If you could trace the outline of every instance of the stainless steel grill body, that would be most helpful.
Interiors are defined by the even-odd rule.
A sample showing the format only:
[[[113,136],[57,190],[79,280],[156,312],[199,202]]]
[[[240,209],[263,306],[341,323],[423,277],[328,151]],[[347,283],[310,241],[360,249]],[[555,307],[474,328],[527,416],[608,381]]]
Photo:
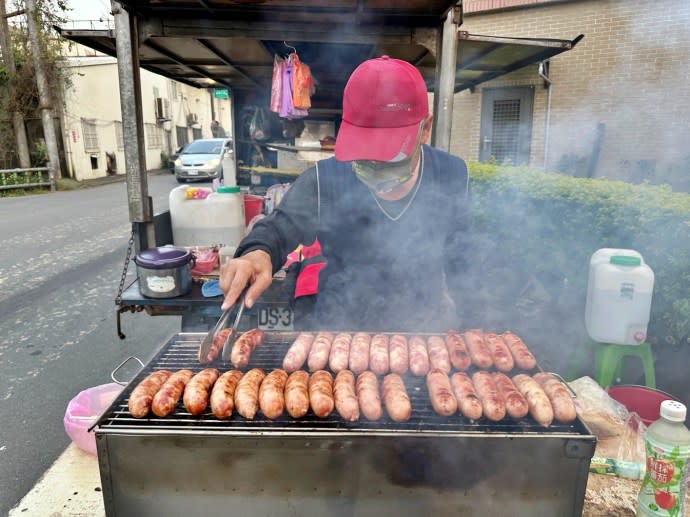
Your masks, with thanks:
[[[471,423],[463,417],[438,417],[431,409],[423,379],[404,377],[413,407],[412,419],[401,425],[384,418],[377,422],[344,423],[335,413],[322,421],[309,413],[305,419],[293,420],[286,416],[273,421],[259,419],[249,422],[238,416],[221,422],[208,413],[199,418],[190,416],[181,405],[171,418],[132,419],[127,412],[127,399],[132,388],[153,369],[201,368],[195,359],[202,334],[180,334],[170,339],[100,419],[96,432],[99,462],[107,515],[281,515],[319,516],[326,515],[368,516],[373,515],[457,515],[574,516],[582,513],[589,463],[595,447],[595,438],[579,420],[570,425],[554,425],[546,430],[528,418],[519,422]],[[253,354],[249,367],[278,368],[295,333],[267,333],[263,344]],[[217,363],[218,369],[227,370],[229,365]]]

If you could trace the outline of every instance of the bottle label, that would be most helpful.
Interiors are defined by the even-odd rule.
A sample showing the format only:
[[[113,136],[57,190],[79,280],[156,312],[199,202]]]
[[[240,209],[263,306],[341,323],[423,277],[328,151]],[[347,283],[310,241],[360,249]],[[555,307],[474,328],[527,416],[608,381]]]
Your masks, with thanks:
[[[685,485],[685,481],[690,463],[690,446],[669,446],[647,436],[646,442],[646,472],[638,498],[638,505],[643,515],[658,517],[683,517],[683,501]]]

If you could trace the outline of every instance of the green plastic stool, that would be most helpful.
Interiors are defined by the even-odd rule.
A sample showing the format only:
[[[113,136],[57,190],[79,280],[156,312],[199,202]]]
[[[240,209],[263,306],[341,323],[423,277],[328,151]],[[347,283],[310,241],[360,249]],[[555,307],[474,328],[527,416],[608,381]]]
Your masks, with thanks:
[[[638,345],[623,345],[599,343],[595,343],[596,348],[595,353],[596,370],[595,379],[600,386],[605,388],[611,385],[614,380],[621,377],[622,373],[623,362],[626,357],[633,356],[637,357],[641,360],[645,377],[645,385],[650,388],[656,389],[654,364],[651,346],[649,343],[645,342]]]

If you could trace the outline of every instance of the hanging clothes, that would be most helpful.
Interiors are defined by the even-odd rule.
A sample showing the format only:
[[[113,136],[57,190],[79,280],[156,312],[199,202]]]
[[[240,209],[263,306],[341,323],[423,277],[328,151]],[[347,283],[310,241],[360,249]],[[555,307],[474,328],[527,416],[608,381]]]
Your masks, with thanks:
[[[274,62],[272,80],[271,89],[270,110],[275,113],[279,114],[281,110],[282,88],[282,81],[286,64],[285,60],[277,55],[274,55]]]
[[[311,97],[313,89],[313,81],[309,65],[302,62],[297,54],[294,53],[291,55],[293,68],[292,78],[293,100],[294,107],[300,109],[307,109],[311,108]]]
[[[293,52],[288,58],[282,74],[282,93],[279,114],[281,117],[290,119],[301,118],[308,116],[308,112],[305,109],[295,108],[293,101],[292,76],[294,71],[293,56],[297,56]]]

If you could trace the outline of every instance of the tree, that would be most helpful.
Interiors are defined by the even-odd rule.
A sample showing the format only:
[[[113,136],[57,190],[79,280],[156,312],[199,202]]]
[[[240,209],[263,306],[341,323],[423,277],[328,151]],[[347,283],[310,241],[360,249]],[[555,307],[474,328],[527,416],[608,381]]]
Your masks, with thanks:
[[[57,157],[57,144],[54,128],[50,136],[50,129],[46,130],[46,123],[52,120],[52,109],[59,100],[53,93],[61,91],[59,74],[57,65],[62,58],[60,41],[52,34],[52,25],[61,23],[65,21],[62,16],[68,9],[64,0],[16,0],[7,7],[15,9],[14,14],[21,14],[25,16],[14,16],[9,32],[16,70],[13,72],[5,67],[0,68],[0,84],[4,87],[0,93],[0,106],[5,113],[18,112],[24,117],[38,118],[38,114],[43,115],[44,139],[53,166],[59,171],[59,161]],[[34,18],[28,19],[29,13],[34,13]],[[35,37],[32,41],[32,27]],[[15,95],[9,95],[11,90]]]

